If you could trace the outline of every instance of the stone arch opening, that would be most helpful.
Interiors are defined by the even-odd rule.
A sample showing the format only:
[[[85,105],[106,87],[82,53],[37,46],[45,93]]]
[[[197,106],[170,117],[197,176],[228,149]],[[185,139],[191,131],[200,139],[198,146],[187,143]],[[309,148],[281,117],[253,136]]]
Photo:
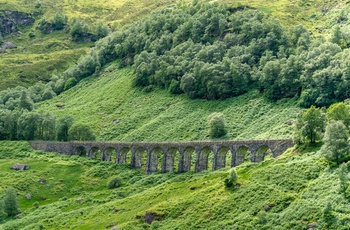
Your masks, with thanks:
[[[163,151],[161,148],[157,147],[150,151],[150,152],[148,156],[147,162],[146,173],[149,174],[157,171],[160,165],[160,167],[162,167],[163,161]]]
[[[135,168],[139,168],[144,167],[147,161],[147,152],[145,148],[141,147],[140,147],[136,149],[135,154],[135,162],[134,166]]]
[[[265,160],[267,158],[273,158],[273,153],[271,149],[271,148],[266,145],[264,145],[259,147],[256,153],[256,156],[255,161],[257,162],[261,162]]]
[[[90,152],[89,157],[92,158],[96,159],[101,160],[101,151],[99,147],[95,146],[91,148]]]
[[[131,164],[131,156],[132,158],[131,149],[128,147],[123,147],[120,151],[120,152],[117,158],[117,163],[120,164]]]
[[[109,161],[116,162],[116,150],[112,147],[107,147],[104,152],[103,156],[102,157],[102,161]]]
[[[216,170],[221,168],[225,168],[227,166],[231,167],[231,163],[232,155],[229,147],[225,146],[223,146],[218,150],[216,159],[215,164],[213,170]]]
[[[246,146],[241,146],[237,149],[236,154],[236,161],[235,159],[236,165],[239,165],[245,162],[246,161],[251,161],[251,153],[250,149]]]
[[[162,168],[162,172],[168,172],[179,171],[180,165],[180,153],[178,149],[176,148],[169,148],[165,156],[163,167],[165,168]]]
[[[86,151],[85,147],[81,146],[77,147],[76,147],[75,151],[75,155],[80,156],[86,156],[87,151]]]
[[[196,165],[197,166],[195,170],[195,172],[199,172],[201,171],[208,170],[208,168],[213,168],[214,154],[212,150],[209,146],[205,146],[207,147],[203,147],[199,153],[198,161]]]
[[[190,147],[186,147],[185,151],[184,149],[183,158],[179,160],[181,161],[179,165],[179,172],[185,172],[193,170],[193,171],[195,170],[196,160],[196,153],[194,148],[189,146]]]

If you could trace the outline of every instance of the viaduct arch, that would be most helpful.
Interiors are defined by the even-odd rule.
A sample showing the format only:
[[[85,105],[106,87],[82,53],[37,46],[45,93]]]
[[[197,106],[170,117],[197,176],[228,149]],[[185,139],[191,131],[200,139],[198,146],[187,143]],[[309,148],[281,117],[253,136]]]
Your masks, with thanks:
[[[208,170],[210,165],[212,170],[217,170],[224,167],[228,164],[233,167],[243,163],[247,158],[252,162],[259,162],[263,161],[266,155],[271,153],[274,158],[280,155],[293,145],[292,139],[278,139],[276,140],[260,140],[238,141],[204,141],[182,142],[55,142],[33,141],[29,142],[34,149],[50,152],[55,152],[68,155],[75,155],[98,158],[102,161],[113,161],[118,164],[123,164],[127,163],[128,153],[131,168],[139,168],[145,165],[146,173],[150,174],[159,170],[164,173],[173,171],[176,167],[179,173],[186,172],[191,170],[191,163],[194,164],[194,171],[199,172],[204,170]],[[232,162],[225,162],[228,158]]]

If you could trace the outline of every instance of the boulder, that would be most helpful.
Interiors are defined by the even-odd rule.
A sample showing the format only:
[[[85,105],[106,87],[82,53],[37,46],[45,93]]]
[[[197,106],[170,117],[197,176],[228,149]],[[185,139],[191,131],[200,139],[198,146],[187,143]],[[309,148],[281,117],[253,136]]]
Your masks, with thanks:
[[[12,42],[10,42],[7,41],[3,43],[1,47],[4,49],[12,49],[16,48],[16,44],[15,46]]]
[[[11,169],[16,170],[28,170],[29,169],[29,165],[25,164],[21,164],[17,163],[13,165],[12,164]]]

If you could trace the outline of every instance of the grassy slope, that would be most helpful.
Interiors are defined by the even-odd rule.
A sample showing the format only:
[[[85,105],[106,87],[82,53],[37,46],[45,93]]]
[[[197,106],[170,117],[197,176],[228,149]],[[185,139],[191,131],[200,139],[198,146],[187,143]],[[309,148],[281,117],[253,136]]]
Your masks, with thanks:
[[[214,112],[221,112],[225,115],[228,133],[226,139],[255,139],[291,137],[292,129],[288,121],[293,121],[300,110],[294,100],[287,100],[274,104],[267,101],[255,91],[235,98],[211,101],[203,100],[189,100],[186,95],[175,96],[163,90],[157,90],[148,94],[132,87],[133,68],[117,69],[117,62],[107,66],[99,76],[95,76],[85,80],[75,87],[55,98],[40,104],[38,109],[51,112],[59,116],[66,114],[74,117],[76,121],[86,123],[92,126],[101,140],[149,141],[184,140],[203,140],[208,139],[208,128],[207,117]]]
[[[332,203],[332,213],[340,226],[349,226],[350,202],[339,193],[339,182],[336,170],[328,167],[325,161],[312,148],[308,154],[290,151],[276,160],[270,159],[258,164],[245,163],[237,168],[241,188],[233,190],[225,188],[223,182],[228,172],[228,168],[213,172],[174,174],[162,174],[144,175],[143,170],[129,170],[126,165],[118,166],[112,163],[100,163],[96,161],[78,157],[69,157],[33,151],[26,142],[0,142],[0,173],[2,180],[0,192],[9,186],[14,186],[17,190],[23,217],[17,220],[8,221],[5,225],[0,226],[4,229],[39,229],[40,224],[49,229],[110,229],[116,225],[123,229],[192,229],[196,228],[207,229],[291,229],[307,229],[308,224],[317,223],[319,229],[324,228],[324,219],[322,212],[327,202]],[[123,187],[110,190],[106,189],[107,180],[118,174],[123,180]],[[15,162],[29,163],[31,167],[28,171],[18,172],[12,171],[8,168]],[[157,220],[150,225],[145,222],[145,216],[147,212],[157,216]],[[33,199],[27,201],[24,194],[31,194]],[[47,180],[43,185],[37,182],[43,177]],[[39,202],[40,207],[36,209],[32,203]],[[271,210],[265,211],[264,205],[270,206]]]
[[[39,80],[45,81],[49,79],[53,70],[63,71],[70,65],[76,61],[80,56],[86,53],[88,47],[94,45],[90,43],[84,44],[79,44],[72,42],[66,32],[62,31],[47,35],[42,34],[35,30],[36,22],[33,26],[21,29],[22,34],[6,37],[5,40],[9,40],[14,42],[18,48],[10,51],[6,54],[0,54],[0,90],[19,85],[29,86]],[[34,14],[36,19],[52,17],[57,12],[61,12],[68,15],[69,19],[78,18],[82,18],[94,25],[96,21],[101,20],[113,29],[127,24],[139,19],[152,12],[163,8],[176,5],[175,1],[165,0],[146,1],[138,0],[99,1],[85,0],[70,1],[70,0],[59,1],[47,0],[41,0],[42,5],[38,10],[34,6],[33,1],[9,0],[0,0],[0,10],[8,10],[25,12]],[[234,6],[247,5],[257,8],[262,11],[271,14],[282,22],[287,28],[299,24],[303,24],[316,34],[328,35],[333,27],[340,12],[348,7],[349,3],[344,0],[337,1],[317,0],[301,1],[277,0],[273,1],[261,0],[243,0],[239,1],[225,0],[219,0]],[[35,38],[29,38],[29,32],[35,32]],[[193,2],[188,0],[182,2]]]
[[[35,29],[37,22],[32,26],[20,29],[21,35],[15,34],[5,37],[5,41],[12,41],[18,48],[6,51],[8,52],[0,55],[0,90],[17,86],[17,85],[28,86],[33,84],[38,81],[45,81],[49,80],[53,71],[62,72],[75,62],[80,56],[85,54],[89,47],[93,46],[93,43],[78,43],[71,41],[69,34],[65,31],[57,31],[47,35]],[[129,1],[124,0],[112,1],[71,1],[67,0],[63,1],[41,0],[42,5],[38,10],[34,6],[33,1],[7,0],[0,0],[0,10],[8,10],[24,12],[35,15],[37,21],[41,18],[51,18],[57,11],[67,15],[70,20],[74,18],[81,18],[89,22],[93,29],[97,21],[100,20],[109,25],[114,29],[136,20],[154,11],[173,4],[173,2],[168,0],[144,1],[137,0]],[[28,37],[30,32],[36,35],[32,38]]]

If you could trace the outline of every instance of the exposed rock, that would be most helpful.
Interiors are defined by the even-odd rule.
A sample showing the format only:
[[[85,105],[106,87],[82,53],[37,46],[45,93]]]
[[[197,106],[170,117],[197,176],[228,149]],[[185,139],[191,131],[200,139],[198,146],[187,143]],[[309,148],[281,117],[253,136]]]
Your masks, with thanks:
[[[16,170],[25,170],[29,169],[29,165],[25,164],[21,164],[17,163],[13,165],[12,164],[11,169]]]
[[[268,211],[272,208],[268,205],[264,205],[264,210],[266,211]]]
[[[31,15],[24,13],[20,12],[6,11],[2,11],[2,14],[0,14],[0,23],[1,27],[0,28],[0,35],[3,34],[9,34],[14,33],[18,31],[18,26],[28,26],[34,23],[34,20]]]
[[[312,222],[314,223],[310,223],[308,226],[308,229],[311,230],[317,227],[318,226],[317,222]]]
[[[27,194],[25,195],[26,199],[31,200],[32,198],[31,194]]]
[[[79,198],[75,201],[79,203],[80,203],[84,201],[84,199],[83,198]]]
[[[1,48],[6,49],[12,49],[16,48],[16,44],[15,46],[12,42],[7,42],[9,41],[5,42],[4,42],[2,46],[1,47]]]
[[[110,229],[112,230],[119,230],[121,228],[119,226],[115,226]]]
[[[15,217],[15,219],[18,219],[24,216],[23,215],[21,212],[19,215],[18,213]]]
[[[149,224],[151,224],[153,221],[158,220],[156,221],[161,220],[164,218],[162,216],[155,212],[152,212],[147,210],[145,216],[144,215],[145,221]]]
[[[39,181],[40,184],[44,184],[46,181],[46,179],[45,178],[41,178]]]
[[[121,121],[119,120],[115,120],[114,119],[113,124],[117,124]]]
[[[293,125],[293,121],[289,120],[284,123],[289,126]]]

